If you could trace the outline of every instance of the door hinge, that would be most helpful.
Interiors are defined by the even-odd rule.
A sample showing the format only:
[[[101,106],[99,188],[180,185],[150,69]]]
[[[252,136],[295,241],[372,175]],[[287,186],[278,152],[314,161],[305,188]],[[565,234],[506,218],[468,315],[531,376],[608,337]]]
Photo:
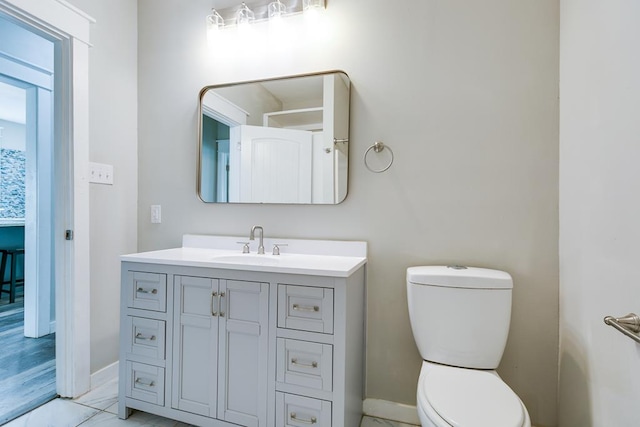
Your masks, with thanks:
[[[65,230],[65,241],[66,239],[68,241],[73,240],[74,235],[73,230]]]

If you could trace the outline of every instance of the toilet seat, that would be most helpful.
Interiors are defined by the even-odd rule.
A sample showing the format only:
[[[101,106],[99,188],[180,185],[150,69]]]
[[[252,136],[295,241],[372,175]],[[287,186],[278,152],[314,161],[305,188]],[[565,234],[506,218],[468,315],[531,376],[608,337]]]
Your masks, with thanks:
[[[486,371],[460,368],[431,364],[426,361],[419,379],[418,405],[426,416],[430,412],[440,417],[447,425],[455,427],[521,427],[528,424],[524,422],[528,417],[519,398],[515,394],[497,375],[494,371]],[[437,420],[431,420],[436,426]]]

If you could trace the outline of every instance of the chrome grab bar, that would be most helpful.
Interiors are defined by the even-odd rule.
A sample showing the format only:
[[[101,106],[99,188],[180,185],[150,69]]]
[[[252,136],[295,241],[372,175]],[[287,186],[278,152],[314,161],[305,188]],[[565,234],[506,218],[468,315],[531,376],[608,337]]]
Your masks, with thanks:
[[[604,323],[615,328],[617,330],[638,343],[640,343],[640,336],[636,334],[640,332],[640,316],[633,313],[630,313],[625,316],[618,318],[611,316],[606,316],[604,319]]]

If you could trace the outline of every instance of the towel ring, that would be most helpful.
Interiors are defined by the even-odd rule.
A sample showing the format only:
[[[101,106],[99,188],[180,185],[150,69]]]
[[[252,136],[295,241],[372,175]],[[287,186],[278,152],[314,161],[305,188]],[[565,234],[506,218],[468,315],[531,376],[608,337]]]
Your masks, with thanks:
[[[379,141],[377,141],[368,148],[365,152],[363,157],[364,163],[368,170],[374,173],[380,173],[385,171],[389,169],[393,163],[394,159],[394,154],[390,147]],[[388,164],[383,168],[379,169],[375,169],[371,168],[367,161],[367,157],[372,149],[375,153],[379,153],[386,148],[390,152],[391,158]]]

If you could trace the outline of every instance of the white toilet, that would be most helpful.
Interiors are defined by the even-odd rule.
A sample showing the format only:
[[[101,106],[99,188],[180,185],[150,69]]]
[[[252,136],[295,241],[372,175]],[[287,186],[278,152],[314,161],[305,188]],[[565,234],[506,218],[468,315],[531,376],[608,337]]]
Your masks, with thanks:
[[[422,427],[531,427],[530,418],[524,405],[518,397],[501,379],[495,371],[502,357],[509,330],[513,281],[508,273],[489,269],[455,266],[423,266],[407,268],[407,286],[409,314],[414,338],[423,360],[417,390],[417,407]]]

